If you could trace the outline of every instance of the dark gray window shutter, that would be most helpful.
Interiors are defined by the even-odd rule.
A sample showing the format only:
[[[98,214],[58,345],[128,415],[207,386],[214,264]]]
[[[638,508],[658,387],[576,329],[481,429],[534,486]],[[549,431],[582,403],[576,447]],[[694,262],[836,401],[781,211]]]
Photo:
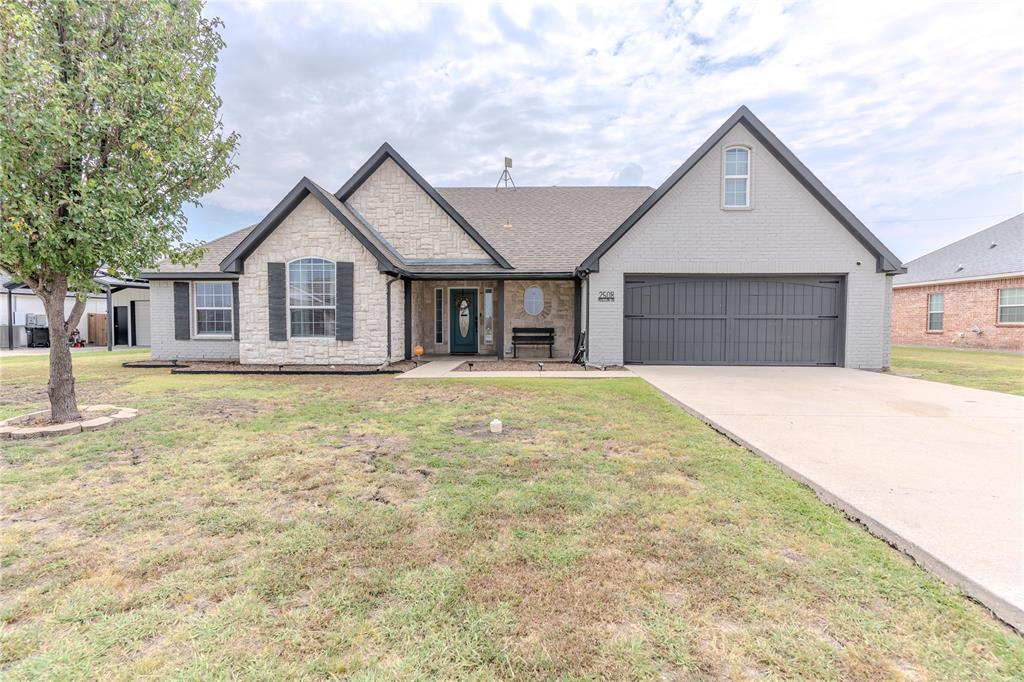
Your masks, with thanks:
[[[354,307],[353,300],[354,296],[353,269],[353,262],[336,262],[336,340],[354,340],[354,328],[353,313]]]
[[[190,283],[186,282],[174,282],[173,286],[174,300],[174,328],[175,340],[190,340]]]
[[[234,340],[239,340],[240,337],[239,332],[239,284],[237,281],[232,283],[232,294],[233,316],[233,320]]]
[[[268,295],[269,317],[269,339],[273,341],[287,341],[287,322],[286,317],[287,313],[286,298],[287,294],[286,275],[286,263],[267,263],[268,271]]]

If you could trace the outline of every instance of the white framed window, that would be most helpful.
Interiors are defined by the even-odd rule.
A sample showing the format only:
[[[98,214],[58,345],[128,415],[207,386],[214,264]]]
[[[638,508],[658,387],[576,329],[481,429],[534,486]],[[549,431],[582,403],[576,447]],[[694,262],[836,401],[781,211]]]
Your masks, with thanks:
[[[751,152],[750,148],[739,146],[725,148],[723,160],[723,207],[728,208],[750,208]]]
[[[327,337],[331,338],[335,337],[336,294],[336,267],[333,261],[317,258],[303,258],[288,263],[288,289],[289,337]]]
[[[526,289],[524,293],[524,310],[528,315],[535,316],[540,315],[544,308],[544,297],[541,288],[536,286],[531,286]]]
[[[493,343],[493,328],[494,324],[493,315],[493,308],[494,304],[493,297],[493,290],[485,287],[484,292],[484,343],[488,344]]]
[[[1003,324],[1024,324],[1024,288],[999,289],[998,310],[997,322]]]
[[[943,331],[944,303],[944,294],[940,293],[934,293],[927,296],[927,305],[928,309],[927,322],[927,331]]]
[[[434,299],[434,335],[436,344],[443,344],[444,315],[443,311],[444,299],[444,288],[436,288]]]
[[[196,337],[212,337],[231,338],[233,334],[233,299],[231,282],[206,282],[196,281],[193,286],[193,325]]]

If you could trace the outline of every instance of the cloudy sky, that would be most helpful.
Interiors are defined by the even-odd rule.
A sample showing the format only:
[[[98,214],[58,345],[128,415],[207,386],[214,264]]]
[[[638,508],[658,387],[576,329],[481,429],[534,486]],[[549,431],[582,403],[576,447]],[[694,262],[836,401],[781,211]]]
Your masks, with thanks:
[[[514,158],[513,176],[519,185],[658,185],[740,105],[745,103],[900,257],[907,260],[1024,210],[1024,2],[824,2],[804,1],[533,4],[526,2],[411,5],[376,0],[360,5],[331,2],[210,2],[206,13],[226,21],[218,83],[225,125],[241,134],[237,172],[199,208],[189,208],[190,237],[208,239],[261,219],[304,174],[334,190],[386,139],[432,183],[439,186],[494,185],[505,154]]]

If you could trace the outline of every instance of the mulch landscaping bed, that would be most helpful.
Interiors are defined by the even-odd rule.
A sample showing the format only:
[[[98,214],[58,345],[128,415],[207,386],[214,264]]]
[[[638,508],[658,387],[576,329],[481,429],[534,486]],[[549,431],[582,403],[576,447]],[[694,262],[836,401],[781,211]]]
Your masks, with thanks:
[[[581,371],[597,372],[602,370],[592,367],[588,367],[574,363],[562,361],[528,360],[517,360],[481,361],[466,361],[452,371],[460,372],[517,371],[537,371],[541,369],[538,363],[543,363],[543,371]],[[610,370],[623,369],[620,367],[609,367],[605,368]],[[469,366],[470,362],[474,363],[471,370]]]
[[[410,360],[391,364],[384,367],[377,365],[260,365],[225,362],[205,362],[189,361],[187,365],[158,365],[171,368],[171,374],[326,374],[330,375],[347,374],[359,375],[370,374],[400,374],[413,368],[414,364]]]

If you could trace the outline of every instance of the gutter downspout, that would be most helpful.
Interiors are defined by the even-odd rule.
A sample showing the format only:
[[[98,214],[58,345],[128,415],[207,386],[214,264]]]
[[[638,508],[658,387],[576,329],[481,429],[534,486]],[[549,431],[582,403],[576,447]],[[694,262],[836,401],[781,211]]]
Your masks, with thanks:
[[[392,304],[391,285],[395,282],[401,279],[396,277],[386,281],[386,294],[387,334],[387,354],[384,365],[390,364],[392,355]]]

